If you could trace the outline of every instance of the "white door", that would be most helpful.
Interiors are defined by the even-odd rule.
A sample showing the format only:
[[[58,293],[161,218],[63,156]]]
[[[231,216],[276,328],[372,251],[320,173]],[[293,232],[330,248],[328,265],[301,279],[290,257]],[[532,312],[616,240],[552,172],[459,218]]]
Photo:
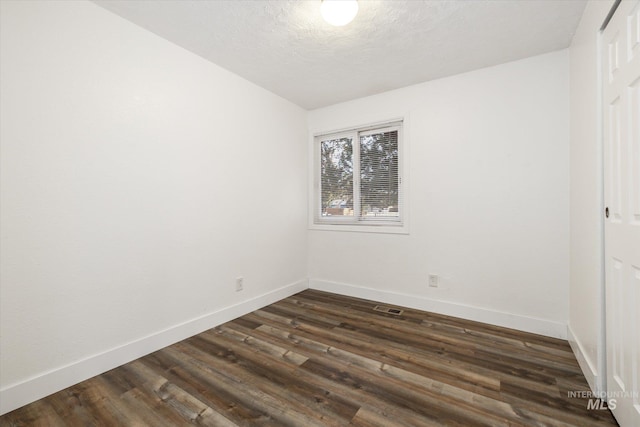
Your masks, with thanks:
[[[607,390],[609,406],[622,427],[640,426],[640,87],[640,0],[623,0],[618,7],[602,34],[602,68],[604,131],[605,231]]]

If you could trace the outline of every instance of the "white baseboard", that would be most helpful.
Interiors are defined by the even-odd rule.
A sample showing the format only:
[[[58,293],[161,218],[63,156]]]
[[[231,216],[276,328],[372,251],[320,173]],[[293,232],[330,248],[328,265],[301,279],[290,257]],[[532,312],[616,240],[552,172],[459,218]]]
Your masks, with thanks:
[[[80,361],[46,372],[25,381],[6,387],[0,391],[0,415],[4,414],[39,399],[148,354],[248,313],[285,298],[308,288],[308,281],[305,279],[253,298],[171,327],[140,339],[89,357]]]
[[[574,334],[569,324],[568,329],[568,340],[575,356],[592,392],[597,393],[599,392],[599,380],[596,368],[584,350],[583,346]]]
[[[556,338],[567,339],[567,325],[560,322],[526,316],[451,302],[431,299],[416,295],[405,294],[316,279],[309,279],[309,288],[397,305],[461,318],[519,330]]]

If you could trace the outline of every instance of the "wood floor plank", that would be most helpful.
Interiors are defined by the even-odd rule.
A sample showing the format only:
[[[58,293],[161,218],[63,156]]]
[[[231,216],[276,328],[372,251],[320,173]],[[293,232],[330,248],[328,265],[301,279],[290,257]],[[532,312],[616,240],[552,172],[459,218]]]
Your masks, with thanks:
[[[401,420],[408,422],[411,426],[429,426],[434,424],[426,419],[404,409],[390,405],[389,402],[371,395],[365,394],[359,388],[346,385],[335,381],[321,374],[317,375],[311,371],[299,369],[293,372],[299,379],[310,385],[314,385],[324,389],[329,393],[345,398],[349,402],[353,402],[354,407],[360,407],[376,413],[379,419],[387,419],[387,425],[393,425]],[[278,365],[277,361],[272,361],[271,367],[276,375],[283,375],[282,369],[278,369]],[[257,336],[266,336],[266,339],[271,339],[275,337],[264,334],[257,330],[252,331]],[[234,322],[230,322],[227,327],[242,328]],[[287,340],[286,338],[282,341],[286,344]]]
[[[570,352],[571,350],[567,341],[535,334],[531,334],[517,330],[453,317],[440,314],[402,307],[404,311],[402,315],[415,323],[430,321],[436,324],[441,325],[449,325],[458,327],[464,329],[486,331],[497,337],[503,336],[524,340],[531,343],[535,343],[553,348],[564,349]],[[366,314],[371,311],[371,307],[381,303],[378,302],[352,297],[334,294],[322,291],[314,290],[308,290],[290,298],[300,298],[310,300],[313,302],[322,302],[341,307],[362,312]]]
[[[16,411],[11,412],[0,418],[0,425],[10,427],[57,427],[66,425],[64,420],[55,410],[48,401],[41,399]]]
[[[87,403],[80,396],[74,386],[54,394],[44,399],[55,411],[63,421],[65,426],[74,427],[80,427],[96,425],[104,425],[104,423],[93,418],[86,408]],[[22,411],[23,407],[17,410]],[[28,405],[24,408],[27,408],[31,405]]]
[[[0,417],[0,426],[184,426],[193,425],[230,427],[247,426],[403,426],[422,427],[445,426],[616,426],[610,411],[587,409],[588,399],[570,397],[571,392],[590,390],[567,341],[403,307],[400,316],[373,311],[378,302],[313,290],[307,290],[49,396]]]
[[[549,360],[548,367],[557,362],[557,368],[569,372],[579,373],[579,368],[570,349],[565,351],[552,347],[549,352],[541,351],[541,355],[536,355],[532,348],[536,349],[541,348],[539,344],[526,342],[527,339],[496,336],[485,332],[464,327],[439,324],[432,322],[405,322],[403,318],[404,314],[399,317],[387,315],[381,313],[374,316],[367,316],[360,311],[350,310],[337,310],[335,306],[320,302],[304,302],[302,297],[288,299],[274,304],[266,309],[280,309],[285,310],[289,304],[289,311],[300,313],[296,306],[305,309],[303,316],[308,316],[310,311],[317,311],[330,318],[343,318],[343,325],[353,324],[362,327],[368,326],[373,330],[379,329],[396,331],[405,336],[414,336],[418,339],[429,340],[431,346],[449,345],[453,348],[484,351],[492,355],[504,355],[504,351],[508,350],[510,355],[515,358],[522,357],[525,361],[532,360],[538,363],[541,359]],[[372,310],[376,303],[370,303],[368,310]]]
[[[474,407],[466,405],[474,400],[478,403],[483,400],[485,418],[489,419],[495,415],[491,425],[499,425],[503,419],[510,419],[515,423],[521,421],[515,411],[507,405],[503,405],[492,399],[480,396],[470,392],[417,375],[405,370],[371,359],[333,347],[324,343],[299,336],[272,327],[267,329],[263,327],[258,329],[266,330],[281,337],[288,336],[290,340],[295,340],[297,345],[311,351],[309,359],[313,362],[313,352],[330,355],[332,359],[322,358],[325,369],[334,371],[334,375],[338,375],[343,379],[349,377],[364,391],[367,384],[371,387],[368,392],[374,394],[383,393],[404,396],[404,405],[416,399],[423,406],[429,406],[433,412],[442,412],[441,417],[456,407],[456,419],[464,415],[468,416],[463,424],[472,425],[480,425],[476,418]],[[388,389],[375,390],[375,384],[384,384]],[[349,371],[340,370],[346,362]],[[308,367],[311,362],[306,362],[302,367]],[[451,424],[454,420],[447,418],[447,423]],[[321,368],[314,366],[316,370]]]
[[[498,389],[500,380],[505,378],[505,370],[510,374],[509,367],[499,363],[492,365],[492,369],[485,369],[486,362],[478,361],[474,364],[458,364],[454,358],[432,353],[413,362],[444,374],[449,371],[449,376],[453,376],[457,379],[464,379],[470,384],[480,384],[489,389]],[[251,318],[255,316],[268,324],[285,328],[303,336],[321,336],[334,346],[343,346],[355,352],[363,352],[373,356],[377,345],[370,345],[364,341],[360,341],[360,350],[350,343],[351,337],[343,338],[344,332],[339,332],[319,329],[299,319],[293,320],[261,309],[247,316]],[[554,384],[550,384],[547,378],[543,381],[530,381],[526,372],[519,376],[509,376],[511,382],[543,392],[555,397],[559,395],[559,390]],[[387,354],[392,353],[390,349],[394,344],[390,340],[384,348]],[[418,344],[406,339],[417,348]],[[458,384],[464,389],[464,384]],[[371,341],[375,338],[371,338],[367,341]]]
[[[396,330],[389,328],[384,331],[383,337],[393,346],[408,344],[415,350],[424,350],[431,353],[433,360],[443,360],[447,363],[455,364],[459,362],[466,366],[463,371],[473,371],[481,366],[487,376],[502,378],[506,375],[512,376],[511,382],[517,383],[524,387],[531,387],[538,390],[545,389],[553,396],[558,394],[558,388],[554,385],[556,376],[571,377],[575,376],[582,378],[582,374],[573,372],[573,368],[568,369],[564,366],[558,367],[549,366],[552,362],[543,364],[533,363],[533,359],[523,360],[517,357],[513,358],[513,353],[506,356],[499,353],[490,353],[480,350],[466,351],[457,349],[465,347],[459,338],[449,344],[435,341],[430,341],[431,337],[427,335],[420,337],[419,333],[414,334],[409,330]],[[341,331],[344,336],[360,331],[368,336],[375,336],[379,328],[367,329],[366,325]],[[296,319],[297,323],[303,321],[306,314]],[[528,379],[532,379],[528,385],[524,382]],[[269,312],[274,313],[273,308]]]
[[[413,348],[422,348],[426,351],[432,353],[435,358],[444,357],[448,360],[458,360],[462,362],[471,360],[471,370],[482,359],[490,366],[496,367],[495,362],[498,357],[506,357],[495,347],[481,346],[473,343],[467,336],[450,338],[435,334],[429,330],[422,332],[417,331],[416,326],[390,328],[374,321],[364,322],[352,317],[347,320],[348,315],[343,315],[345,322],[339,325],[342,334],[359,333],[403,344],[410,343]],[[527,374],[540,376],[536,379],[551,383],[554,376],[558,374],[559,369],[561,375],[575,374],[573,366],[567,367],[564,363],[556,369],[550,366],[552,361],[543,368],[536,359],[530,356],[524,359],[511,352],[509,362],[504,365],[502,370],[507,373],[522,367]],[[290,315],[295,312],[295,307],[288,307],[283,302],[272,305]],[[338,313],[329,313],[325,311],[324,316],[338,318]],[[301,316],[297,317],[297,320],[306,320],[307,316],[306,312]],[[277,313],[272,308],[270,312]],[[522,373],[517,374],[522,377]]]
[[[404,419],[395,419],[391,421],[386,417],[382,416],[381,414],[366,407],[362,407],[353,418],[350,425],[362,427],[387,427],[391,425],[399,427],[414,427],[418,425],[428,427],[442,426],[444,424],[429,420],[422,420],[427,422],[426,423],[416,424]]]
[[[260,330],[267,331],[275,336],[279,334],[281,338],[289,339],[296,343],[295,345],[300,345],[305,339],[302,335],[304,333],[296,328],[295,332],[282,330],[280,329],[264,325],[258,329]],[[311,344],[311,348],[314,348],[318,351],[322,352],[326,343],[324,344]],[[478,404],[482,400],[483,394],[477,393],[474,399]],[[517,406],[512,410],[517,413],[523,413],[523,407]],[[482,403],[484,409],[490,412],[491,405],[487,405],[487,400]],[[554,394],[559,397],[558,389],[553,389]],[[458,389],[457,394],[461,395],[463,394],[462,390]],[[300,323],[296,326],[300,327]]]
[[[472,372],[467,372],[459,379],[451,371],[447,365],[427,359],[416,361],[414,353],[398,351],[388,345],[378,345],[376,340],[369,338],[370,343],[361,342],[358,346],[345,345],[341,346],[339,342],[333,342],[333,344],[370,357],[380,362],[390,364],[401,367],[416,373],[423,374],[429,378],[443,381],[461,388],[489,395],[492,393],[498,395],[500,384],[498,380],[489,377],[477,375]],[[271,324],[267,323],[252,332],[258,335],[266,334],[267,339],[282,339],[284,343],[293,346],[297,345],[295,335],[299,333],[304,334],[304,332],[296,328],[288,331],[277,329],[281,325],[277,323]],[[312,333],[306,336],[314,337]],[[236,327],[233,323],[230,327]],[[323,338],[327,342],[327,336]]]
[[[286,426],[321,426],[326,425],[313,414],[309,414],[305,407],[295,400],[294,396],[288,397],[279,392],[277,384],[271,384],[250,373],[241,373],[242,369],[234,369],[232,364],[228,364],[190,344],[181,344],[179,348],[174,348],[167,349],[190,366],[194,366],[208,374],[215,374],[218,381],[236,392],[236,397],[239,403],[245,406],[253,405],[270,414],[276,424]]]
[[[143,415],[147,425],[162,426],[167,426],[178,425],[184,422],[184,418],[170,406],[166,404],[158,395],[146,392],[143,383],[135,368],[137,361],[131,364],[127,364],[116,370],[110,371],[100,376],[119,394],[119,398],[134,411]]]
[[[314,389],[311,384],[307,384],[303,387],[291,373],[293,366],[286,370],[280,370],[276,376],[274,372],[275,367],[264,356],[250,349],[241,349],[242,343],[232,340],[227,340],[216,337],[216,344],[204,338],[192,344],[202,352],[200,356],[203,361],[211,365],[217,365],[236,380],[245,383],[250,383],[254,389],[264,393],[281,402],[283,407],[288,407],[292,410],[308,417],[307,426],[318,422],[322,425],[344,425],[345,418],[342,410],[346,410],[346,418],[350,419],[357,408],[351,408],[340,401],[324,398],[326,390]],[[213,356],[209,353],[219,342],[228,346],[228,353],[238,358],[231,364],[218,360],[211,360]]]
[[[171,381],[200,400],[204,402],[211,408],[233,422],[239,425],[269,425],[271,418],[268,413],[251,406],[243,406],[237,398],[235,390],[231,390],[213,375],[203,376],[202,372],[186,365],[180,366],[181,361],[172,359],[162,350],[144,358],[144,363],[157,371],[161,372]]]

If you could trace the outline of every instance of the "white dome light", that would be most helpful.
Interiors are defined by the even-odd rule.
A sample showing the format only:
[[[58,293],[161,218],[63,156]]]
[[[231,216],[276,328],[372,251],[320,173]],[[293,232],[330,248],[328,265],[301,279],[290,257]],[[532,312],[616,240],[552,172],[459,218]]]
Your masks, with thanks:
[[[357,0],[322,0],[321,7],[321,13],[326,22],[334,26],[343,26],[351,22],[355,17],[358,11],[358,4]]]

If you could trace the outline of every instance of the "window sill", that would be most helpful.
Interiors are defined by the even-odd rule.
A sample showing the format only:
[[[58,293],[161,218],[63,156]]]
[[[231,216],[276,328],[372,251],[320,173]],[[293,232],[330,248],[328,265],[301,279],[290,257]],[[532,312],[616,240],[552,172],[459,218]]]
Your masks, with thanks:
[[[309,226],[309,230],[318,231],[329,231],[352,232],[377,233],[392,234],[409,234],[408,224],[381,224],[377,225],[363,224],[346,224],[324,223],[311,223]]]

